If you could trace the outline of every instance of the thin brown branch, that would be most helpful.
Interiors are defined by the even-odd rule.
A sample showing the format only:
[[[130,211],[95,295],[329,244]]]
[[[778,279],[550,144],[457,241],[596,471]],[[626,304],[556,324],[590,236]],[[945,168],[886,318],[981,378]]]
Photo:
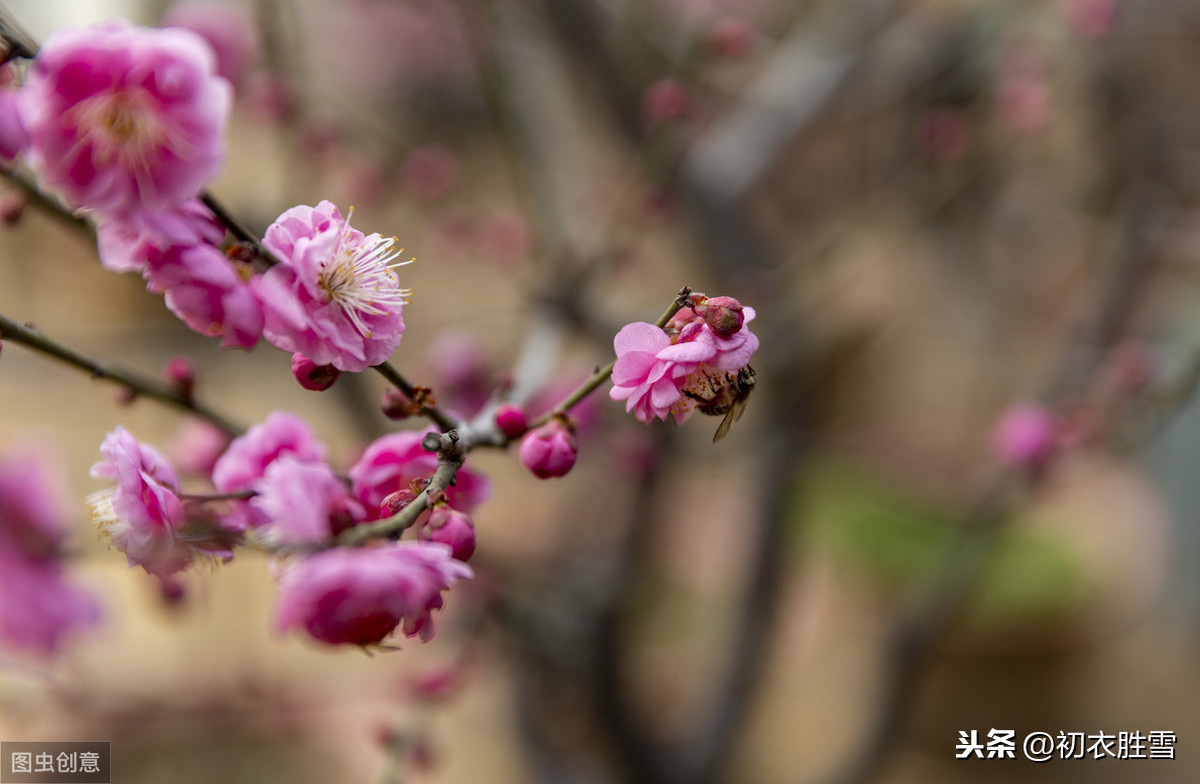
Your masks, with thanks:
[[[144,377],[135,372],[107,362],[86,356],[47,337],[32,327],[21,325],[0,314],[0,337],[55,358],[90,374],[93,378],[110,380],[141,396],[153,399],[203,418],[231,436],[240,435],[244,430],[225,416],[177,391],[167,384]]]
[[[409,400],[417,401],[422,397],[417,394],[416,387],[394,367],[390,363],[384,362],[372,368],[403,393]],[[433,405],[421,405],[420,414],[445,431],[456,430],[459,426],[459,422],[453,417]]]

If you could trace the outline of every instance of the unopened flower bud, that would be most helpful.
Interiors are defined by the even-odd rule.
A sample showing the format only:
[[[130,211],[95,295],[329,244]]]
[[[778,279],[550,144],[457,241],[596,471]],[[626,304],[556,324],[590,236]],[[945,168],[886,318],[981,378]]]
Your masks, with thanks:
[[[159,576],[160,599],[164,606],[172,609],[180,607],[187,600],[187,589],[184,583],[175,575]]]
[[[743,306],[739,301],[731,297],[723,296],[708,298],[698,310],[702,312],[706,322],[715,335],[721,338],[730,338],[741,329],[744,322]]]
[[[993,439],[995,449],[1000,458],[1010,465],[1031,468],[1038,468],[1045,464],[1055,451],[1058,432],[1058,425],[1050,412],[1038,405],[1024,404],[1012,407],[1003,414],[996,427]]]
[[[380,508],[381,515],[388,517],[397,514],[415,500],[417,493],[410,489],[401,489],[386,496],[381,503]]]
[[[300,353],[294,353],[292,359],[292,371],[295,378],[304,389],[315,391],[323,391],[331,387],[339,377],[341,371],[331,365],[318,365]]]
[[[527,434],[520,445],[519,456],[522,463],[536,476],[542,479],[565,476],[571,469],[577,460],[577,441],[574,434],[565,422],[559,419],[555,419]]]
[[[463,562],[468,561],[475,551],[476,543],[475,529],[469,516],[452,508],[444,503],[434,508],[427,523],[420,530],[418,538],[422,541],[438,542],[450,546],[452,551],[452,557]]]
[[[528,428],[528,422],[525,413],[519,406],[512,404],[503,404],[496,409],[494,420],[497,428],[507,439],[515,439],[524,434]]]
[[[17,224],[23,215],[27,200],[25,194],[17,191],[8,191],[0,195],[0,222],[10,226]]]
[[[179,394],[185,398],[191,398],[195,385],[195,372],[194,367],[190,359],[184,356],[177,356],[168,361],[163,371],[163,376]]]

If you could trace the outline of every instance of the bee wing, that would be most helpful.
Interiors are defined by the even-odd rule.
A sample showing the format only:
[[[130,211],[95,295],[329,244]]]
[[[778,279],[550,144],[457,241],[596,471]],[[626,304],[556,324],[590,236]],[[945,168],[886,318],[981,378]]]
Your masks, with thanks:
[[[713,443],[720,441],[729,431],[733,423],[740,419],[746,407],[748,399],[748,394],[738,395],[732,403],[718,427],[713,438]]]

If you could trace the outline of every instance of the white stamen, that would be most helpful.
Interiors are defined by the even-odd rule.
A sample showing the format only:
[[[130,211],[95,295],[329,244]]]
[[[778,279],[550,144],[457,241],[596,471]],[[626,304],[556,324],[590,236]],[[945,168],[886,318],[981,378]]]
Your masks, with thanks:
[[[371,331],[363,321],[363,316],[386,315],[407,304],[411,289],[400,288],[396,268],[412,263],[413,259],[396,261],[404,249],[393,250],[397,238],[371,235],[358,242],[348,243],[347,236],[353,211],[352,207],[342,228],[333,255],[324,261],[318,276],[318,283],[332,301],[340,305],[355,328],[365,337],[371,337]]]

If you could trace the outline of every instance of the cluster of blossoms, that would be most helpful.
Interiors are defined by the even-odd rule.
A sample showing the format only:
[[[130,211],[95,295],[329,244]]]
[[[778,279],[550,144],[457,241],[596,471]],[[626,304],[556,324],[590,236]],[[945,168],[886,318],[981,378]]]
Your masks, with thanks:
[[[56,475],[37,452],[12,454],[0,459],[0,643],[3,647],[40,655],[54,654],[67,636],[99,621],[99,607],[89,593],[68,581],[63,564],[66,515],[61,503],[65,495],[54,480]]]
[[[113,480],[116,485],[90,498],[91,515],[114,545],[125,553],[130,563],[165,580],[198,559],[232,559],[234,544],[248,540],[285,557],[278,571],[282,593],[276,623],[281,630],[302,627],[317,639],[330,643],[377,644],[401,624],[405,633],[426,639],[434,633],[430,613],[442,605],[441,592],[472,572],[465,562],[474,551],[474,528],[468,515],[491,492],[487,479],[465,468],[458,472],[458,483],[418,521],[417,541],[358,548],[329,548],[343,530],[388,516],[387,497],[414,488],[436,471],[436,458],[420,448],[421,433],[393,433],[372,443],[343,479],[326,461],[326,449],[299,417],[278,411],[230,443],[213,466],[211,478],[216,495],[182,495],[175,470],[155,448],[139,442],[119,425],[105,440],[92,475]]]
[[[45,42],[22,85],[0,92],[0,153],[6,160],[23,159],[45,187],[57,193],[66,204],[91,216],[96,223],[101,264],[114,271],[142,273],[150,290],[163,293],[167,307],[196,332],[221,338],[223,345],[251,349],[261,336],[277,347],[300,355],[314,366],[357,371],[388,359],[403,334],[402,308],[409,292],[399,284],[394,239],[360,233],[328,202],[289,209],[268,230],[263,245],[274,257],[226,241],[226,229],[200,197],[224,162],[223,135],[233,93],[229,81],[218,73],[218,61],[208,40],[186,28],[149,29],[114,20],[96,27],[58,31]]]
[[[189,328],[247,350],[261,339],[293,355],[293,375],[307,389],[324,390],[343,372],[359,372],[387,361],[402,339],[408,290],[400,287],[396,239],[357,231],[330,201],[288,209],[267,229],[260,248],[201,192],[223,164],[223,132],[233,93],[206,38],[183,28],[148,29],[117,21],[87,29],[58,32],[47,40],[20,87],[0,87],[0,153],[8,163],[23,160],[46,187],[96,222],[101,264],[112,271],[138,273]],[[294,415],[278,412],[227,444],[218,433],[189,468],[208,477],[212,492],[185,494],[170,460],[119,426],[105,439],[92,474],[113,484],[89,499],[90,515],[129,562],[169,584],[194,561],[225,562],[239,544],[253,544],[277,556],[281,595],[275,623],[282,630],[300,628],[323,643],[377,644],[396,630],[428,640],[444,590],[471,573],[476,531],[469,514],[490,494],[487,480],[454,461],[452,479],[431,487],[443,465],[429,449],[427,432],[397,432],[376,439],[344,474],[336,471],[308,426]],[[697,407],[714,414],[715,401],[744,370],[759,341],[746,327],[756,314],[731,298],[694,295],[666,325],[630,324],[617,335],[613,396],[645,422],[672,414],[680,423]],[[492,423],[505,442],[521,438],[520,459],[538,478],[563,477],[577,461],[577,422],[557,408],[531,431],[523,408],[512,404],[496,407]],[[493,400],[477,362],[472,373],[447,374],[446,398],[474,412]],[[59,536],[36,514],[6,513],[0,497],[0,568],[10,556],[4,526],[40,531],[35,550],[55,553]],[[59,587],[46,591],[59,605],[59,629],[94,617],[94,606]],[[433,393],[417,387],[412,398],[385,399],[384,410],[395,418],[424,413]],[[416,536],[402,543],[395,528],[357,528],[386,518],[412,526]],[[188,396],[194,380],[189,367],[176,367],[172,382]],[[53,649],[59,630],[37,637],[36,645]],[[12,624],[0,610],[0,635]]]

